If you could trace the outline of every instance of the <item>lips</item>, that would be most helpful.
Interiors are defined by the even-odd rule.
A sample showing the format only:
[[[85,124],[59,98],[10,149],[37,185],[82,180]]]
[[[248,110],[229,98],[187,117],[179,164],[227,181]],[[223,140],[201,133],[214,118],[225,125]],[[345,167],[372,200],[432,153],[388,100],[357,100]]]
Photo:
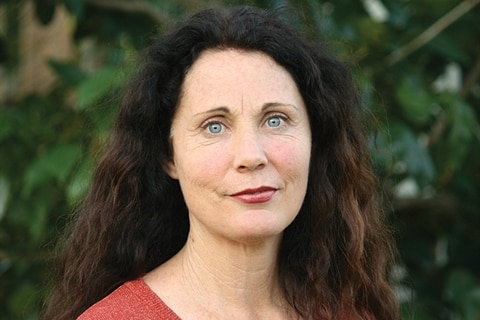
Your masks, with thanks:
[[[242,202],[247,203],[262,203],[267,202],[272,199],[277,190],[276,188],[264,186],[257,188],[246,189],[232,195],[230,196]]]

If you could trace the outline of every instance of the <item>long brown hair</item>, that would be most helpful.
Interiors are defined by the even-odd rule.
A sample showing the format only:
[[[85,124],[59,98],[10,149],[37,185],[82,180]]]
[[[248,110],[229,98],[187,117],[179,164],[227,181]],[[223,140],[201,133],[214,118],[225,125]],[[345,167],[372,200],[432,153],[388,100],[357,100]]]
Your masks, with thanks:
[[[188,214],[178,182],[170,178],[162,168],[171,156],[169,140],[170,128],[185,74],[202,52],[207,49],[236,48],[266,53],[293,76],[306,104],[312,131],[312,151],[307,195],[297,218],[285,231],[279,254],[279,270],[285,297],[300,316],[306,319],[337,319],[344,311],[353,318],[399,319],[398,305],[387,279],[391,258],[391,239],[375,196],[376,181],[371,169],[363,129],[359,121],[360,105],[357,91],[350,69],[328,54],[322,46],[310,43],[280,20],[277,14],[248,7],[230,9],[211,9],[200,12],[179,25],[166,35],[155,39],[146,52],[142,66],[125,93],[113,131],[111,143],[96,169],[91,189],[67,236],[61,255],[55,286],[45,314],[47,319],[72,319],[126,281],[139,277],[172,257],[185,243],[189,228]]]

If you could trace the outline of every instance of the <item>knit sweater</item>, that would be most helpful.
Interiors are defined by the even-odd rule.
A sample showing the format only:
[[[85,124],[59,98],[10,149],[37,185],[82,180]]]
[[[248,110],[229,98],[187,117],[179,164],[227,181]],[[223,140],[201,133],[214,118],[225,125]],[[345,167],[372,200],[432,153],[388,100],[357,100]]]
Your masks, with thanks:
[[[92,306],[77,318],[77,320],[159,320],[181,320],[175,312],[168,307],[147,285],[141,278],[136,280],[130,281],[123,284],[110,294]]]
[[[160,299],[148,286],[142,278],[126,282],[104,298],[89,308],[76,319],[78,320],[169,320],[181,320],[181,318]],[[343,314],[342,319],[350,319],[350,317]],[[375,320],[375,316],[371,315],[370,319]]]

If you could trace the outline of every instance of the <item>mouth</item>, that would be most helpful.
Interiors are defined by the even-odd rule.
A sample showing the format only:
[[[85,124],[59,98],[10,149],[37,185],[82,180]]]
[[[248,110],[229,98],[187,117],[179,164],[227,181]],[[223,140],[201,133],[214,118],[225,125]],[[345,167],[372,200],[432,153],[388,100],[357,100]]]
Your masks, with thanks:
[[[278,190],[279,189],[267,186],[262,186],[262,187],[246,189],[239,192],[231,195],[231,197],[245,203],[262,203],[270,201]]]

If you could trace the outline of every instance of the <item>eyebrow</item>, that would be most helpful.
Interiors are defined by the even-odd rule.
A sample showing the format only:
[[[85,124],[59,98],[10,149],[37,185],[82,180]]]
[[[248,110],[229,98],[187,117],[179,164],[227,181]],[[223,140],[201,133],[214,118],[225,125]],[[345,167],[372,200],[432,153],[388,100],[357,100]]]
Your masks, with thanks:
[[[215,113],[219,112],[227,114],[231,113],[230,109],[228,107],[224,106],[219,106],[221,107],[216,107],[203,112],[198,112],[200,113],[195,114],[195,116],[200,115],[206,114]]]
[[[198,113],[193,116],[197,116],[214,113],[218,113],[218,112],[226,114],[230,114],[231,112],[230,108],[229,108],[225,106],[219,106],[221,107],[216,107],[203,112]],[[263,104],[263,105],[261,109],[263,111],[267,110],[270,108],[279,107],[283,107],[283,106],[287,107],[291,107],[295,109],[296,110],[298,110],[298,107],[292,104],[276,102],[270,102]]]
[[[298,107],[295,105],[286,103],[274,102],[268,102],[270,103],[265,103],[262,107],[262,111],[266,110],[273,107],[281,107],[285,106],[288,107],[292,107],[296,110],[298,110]]]

